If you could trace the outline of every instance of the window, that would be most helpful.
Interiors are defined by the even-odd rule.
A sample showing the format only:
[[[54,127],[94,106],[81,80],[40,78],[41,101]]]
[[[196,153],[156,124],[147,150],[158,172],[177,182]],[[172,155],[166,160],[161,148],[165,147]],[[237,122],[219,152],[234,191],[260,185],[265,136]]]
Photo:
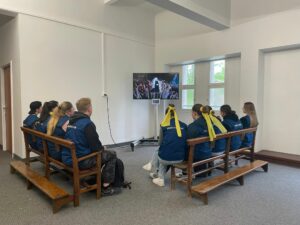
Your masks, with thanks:
[[[212,61],[210,64],[210,72],[209,93],[209,104],[213,109],[214,110],[219,110],[222,105],[224,104],[225,98],[224,90],[225,82],[225,60],[219,60],[217,61]]]
[[[194,105],[195,87],[195,65],[193,64],[189,64],[191,65],[184,65],[182,68],[182,109],[192,109],[193,105]]]

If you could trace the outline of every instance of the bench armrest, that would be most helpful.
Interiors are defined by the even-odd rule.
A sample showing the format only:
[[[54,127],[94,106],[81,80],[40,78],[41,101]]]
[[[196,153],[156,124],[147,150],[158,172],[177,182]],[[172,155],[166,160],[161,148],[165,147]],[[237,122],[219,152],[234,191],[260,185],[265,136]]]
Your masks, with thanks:
[[[82,157],[78,158],[78,162],[79,162],[92,157],[96,157],[96,156],[101,154],[101,152],[94,152],[92,153]]]

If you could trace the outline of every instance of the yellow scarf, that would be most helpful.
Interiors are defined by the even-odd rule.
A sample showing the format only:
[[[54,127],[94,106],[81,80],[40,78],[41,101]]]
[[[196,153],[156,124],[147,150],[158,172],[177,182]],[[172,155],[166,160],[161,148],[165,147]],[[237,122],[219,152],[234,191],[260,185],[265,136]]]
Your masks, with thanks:
[[[209,134],[210,141],[213,141],[216,137],[216,136],[213,126],[212,122],[208,113],[203,113],[202,111],[202,115],[206,122],[208,130],[208,134]]]
[[[182,134],[180,125],[177,114],[175,110],[175,107],[173,107],[169,106],[168,109],[167,113],[161,124],[162,127],[169,126],[170,126],[170,122],[172,118],[171,115],[171,111],[173,111],[174,115],[176,129],[178,137],[182,137]]]
[[[227,133],[227,130],[226,129],[220,121],[213,115],[213,111],[211,109],[209,116],[211,120],[216,127],[218,127],[222,134]]]

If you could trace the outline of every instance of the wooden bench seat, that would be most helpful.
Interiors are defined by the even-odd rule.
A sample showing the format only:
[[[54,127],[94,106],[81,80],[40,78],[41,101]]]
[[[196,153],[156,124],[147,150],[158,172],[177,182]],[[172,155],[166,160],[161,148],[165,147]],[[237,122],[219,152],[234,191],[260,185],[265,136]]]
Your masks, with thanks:
[[[260,160],[255,160],[255,161],[246,165],[242,166],[222,175],[214,177],[197,185],[193,186],[191,190],[193,195],[194,194],[200,196],[204,203],[208,205],[208,198],[207,193],[224,184],[233,180],[237,180],[242,186],[244,182],[243,176],[258,168],[262,167],[266,173],[268,169],[268,162]]]
[[[56,185],[43,176],[39,175],[38,173],[34,171],[27,165],[24,162],[20,161],[11,161],[10,165],[12,174],[16,171],[26,178],[27,182],[27,188],[30,189],[33,185],[35,186],[48,196],[53,202],[53,213],[56,213],[63,205],[68,204],[68,203],[73,201],[72,197],[65,191],[61,188]]]
[[[101,196],[101,152],[94,152],[84,156],[80,158],[77,157],[76,152],[76,147],[74,143],[68,140],[48,135],[29,128],[21,127],[21,129],[24,135],[26,154],[26,164],[30,167],[30,153],[32,150],[28,143],[28,137],[32,137],[41,138],[43,145],[43,152],[45,168],[45,178],[49,180],[50,176],[53,172],[50,168],[55,168],[59,171],[71,178],[73,182],[73,198],[74,206],[79,206],[80,202],[79,200],[80,194],[89,191],[96,190],[96,197],[98,200]],[[50,142],[56,146],[56,150],[60,151],[63,149],[70,151],[73,163],[72,166],[65,165],[64,163],[53,158],[49,154],[48,144]],[[93,157],[96,159],[96,163],[95,167],[87,170],[80,170],[78,164],[80,162]],[[96,180],[96,185],[83,186],[83,188],[81,184],[84,179],[84,178],[91,176],[95,176]]]
[[[180,169],[186,169],[188,165],[188,163],[187,162],[184,162],[180,163],[174,164],[174,167]]]
[[[232,180],[238,180],[243,185],[243,175],[250,172],[258,167],[262,167],[267,172],[268,162],[260,161],[255,161],[254,154],[254,150],[257,127],[251,128],[216,135],[214,142],[218,140],[225,139],[226,141],[226,148],[224,153],[214,156],[210,158],[195,162],[194,159],[194,153],[197,145],[200,144],[210,142],[210,137],[202,137],[187,140],[188,150],[188,156],[187,161],[179,164],[175,164],[171,166],[171,190],[174,190],[176,182],[180,183],[187,186],[187,191],[189,198],[194,194],[199,195],[206,204],[207,202],[207,192],[213,189]],[[253,133],[253,139],[252,146],[245,148],[241,148],[234,150],[231,149],[231,141],[233,137],[238,136],[242,137],[249,133]],[[218,177],[214,177],[200,184],[194,185],[193,180],[200,175],[210,175],[215,168],[223,171],[224,175]],[[237,166],[239,159],[246,159],[250,161],[249,165],[239,168],[230,168],[234,161]],[[176,177],[175,169],[185,169],[187,175],[182,177]],[[194,168],[203,165],[203,169],[194,171]]]

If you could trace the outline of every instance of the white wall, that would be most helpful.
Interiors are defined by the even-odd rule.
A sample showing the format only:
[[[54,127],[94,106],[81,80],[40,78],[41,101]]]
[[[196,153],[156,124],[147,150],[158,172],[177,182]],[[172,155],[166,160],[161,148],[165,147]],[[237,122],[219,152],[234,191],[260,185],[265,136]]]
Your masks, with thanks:
[[[104,5],[104,0],[53,0],[49,1],[33,0],[0,0],[0,9],[21,13],[67,23],[74,24],[92,29],[104,31],[108,33],[113,33],[117,35],[148,43],[153,45],[154,41],[154,15],[151,13],[135,7],[118,6],[110,5]]]
[[[149,102],[136,102],[132,100],[132,72],[154,71],[154,48],[149,45],[105,34],[105,50],[104,61],[106,82],[103,86],[101,33],[47,20],[21,14],[19,16],[21,69],[22,119],[27,115],[29,102],[37,99],[43,101],[55,99],[59,101],[68,100],[74,104],[80,97],[91,97],[94,108],[92,119],[95,123],[103,144],[111,144],[107,122],[106,100],[102,95],[105,86],[109,99],[110,117],[113,135],[116,142],[130,141],[142,136],[147,137],[153,135],[153,129],[151,123],[152,115],[149,111]],[[24,156],[23,151],[17,151],[18,155]]]
[[[117,38],[113,36],[108,36],[106,40],[106,63],[107,67],[106,71],[107,77],[107,86],[109,101],[111,121],[111,125],[113,128],[113,134],[117,142],[128,141],[143,137],[150,137],[155,134],[154,127],[154,118],[152,106],[149,100],[133,100],[133,88],[132,72],[148,72],[154,71],[154,48],[134,42]],[[108,126],[104,129],[107,136],[108,134]],[[103,123],[107,124],[106,116]]]
[[[175,63],[185,62],[190,60],[210,58],[217,56],[222,56],[234,53],[241,53],[240,72],[241,73],[239,85],[240,91],[239,107],[240,109],[245,101],[252,101],[257,105],[259,120],[263,116],[263,103],[261,96],[263,88],[262,81],[263,81],[261,67],[263,60],[261,56],[261,50],[280,47],[288,47],[300,44],[300,32],[298,22],[300,19],[300,10],[292,10],[275,14],[243,24],[238,25],[226,30],[222,31],[213,32],[201,35],[188,36],[181,38],[167,40],[156,43],[155,53],[156,71],[163,71],[166,69],[165,65]],[[262,148],[264,139],[262,141],[259,131],[257,146],[257,150]],[[160,21],[158,16],[156,23],[159,27]],[[292,127],[291,123],[287,128]],[[263,125],[259,128],[263,130]],[[280,150],[285,152],[285,149]],[[162,29],[161,27],[156,30]]]
[[[269,149],[281,152],[285,152],[300,155],[300,138],[299,140],[300,132],[299,128],[300,122],[300,118],[298,114],[300,111],[299,96],[300,98],[300,90],[299,85],[300,81],[299,68],[300,51],[298,48],[297,50],[293,50],[268,53],[265,55],[264,76],[264,112],[262,121],[263,127],[262,133],[263,145],[263,149]]]
[[[20,67],[19,46],[19,42],[18,38],[19,30],[18,32],[19,21],[17,16],[16,18],[3,25],[0,29],[0,67],[12,63],[11,71],[12,77],[12,89],[14,93],[12,95],[12,109],[13,129],[12,127],[13,133],[13,153],[16,153],[17,148],[20,151],[22,148],[20,141],[22,138],[19,126],[22,124],[21,119],[22,116],[20,108],[21,103],[20,86]],[[2,111],[2,105],[1,108]]]

